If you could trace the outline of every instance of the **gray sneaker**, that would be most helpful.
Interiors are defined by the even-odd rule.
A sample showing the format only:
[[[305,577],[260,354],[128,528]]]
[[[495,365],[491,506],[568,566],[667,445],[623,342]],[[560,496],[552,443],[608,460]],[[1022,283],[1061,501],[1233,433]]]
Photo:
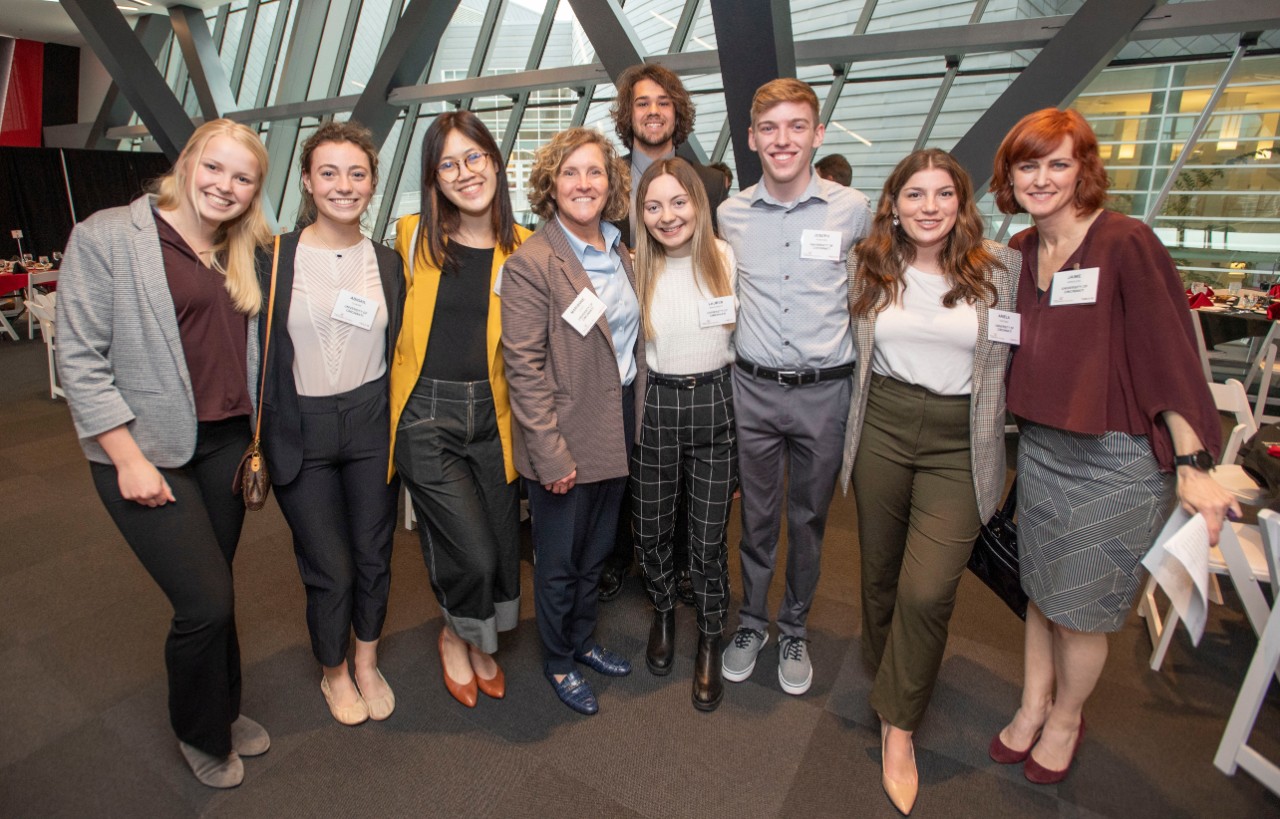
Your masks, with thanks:
[[[745,681],[753,672],[758,654],[768,640],[768,634],[744,627],[737,630],[723,654],[722,665],[722,675],[724,679],[733,682]]]
[[[810,688],[813,672],[807,649],[807,639],[784,635],[779,639],[779,656],[778,677],[781,686],[786,693],[797,696],[803,694]]]

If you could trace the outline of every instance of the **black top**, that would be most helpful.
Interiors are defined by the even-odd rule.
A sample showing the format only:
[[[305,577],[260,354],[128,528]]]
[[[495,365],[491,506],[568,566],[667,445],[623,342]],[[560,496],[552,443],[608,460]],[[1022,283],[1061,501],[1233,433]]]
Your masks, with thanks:
[[[450,250],[441,275],[433,319],[421,375],[431,379],[460,382],[483,381],[488,379],[487,336],[489,294],[494,248],[478,249],[450,242]]]
[[[197,419],[203,423],[251,414],[253,410],[247,386],[246,358],[248,318],[234,309],[223,274],[206,266],[173,226],[157,213],[155,218],[169,290],[175,309],[181,343],[194,395]]]

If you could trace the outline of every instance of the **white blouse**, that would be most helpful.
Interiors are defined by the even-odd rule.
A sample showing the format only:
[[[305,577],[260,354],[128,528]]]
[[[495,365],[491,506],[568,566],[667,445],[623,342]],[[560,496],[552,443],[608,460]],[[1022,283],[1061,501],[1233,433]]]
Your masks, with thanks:
[[[298,243],[294,267],[294,279],[287,328],[295,350],[293,370],[297,391],[300,396],[329,396],[345,393],[382,376],[386,370],[387,309],[375,252],[367,237],[355,246],[335,251]],[[366,330],[331,316],[343,290],[368,299],[377,305],[372,326]]]
[[[666,257],[665,267],[658,276],[649,310],[653,336],[646,340],[646,364],[651,372],[672,375],[686,375],[718,370],[733,361],[732,325],[700,326],[698,303],[714,297],[694,275],[691,256],[683,258]],[[722,240],[716,240],[716,245],[725,260],[730,278],[731,293],[736,291],[736,261],[730,246]]]
[[[972,390],[973,357],[977,342],[978,322],[976,308],[962,300],[950,309],[943,307],[942,298],[951,288],[944,276],[926,273],[908,265],[904,277],[905,284],[899,303],[891,305],[876,317],[872,372],[927,389],[935,394],[956,396],[970,394]]]

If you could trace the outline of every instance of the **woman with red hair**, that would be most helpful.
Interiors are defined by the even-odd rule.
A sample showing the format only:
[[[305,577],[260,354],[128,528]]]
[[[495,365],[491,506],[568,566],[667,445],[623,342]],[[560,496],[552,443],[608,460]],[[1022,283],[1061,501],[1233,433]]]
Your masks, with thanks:
[[[1022,586],[1031,598],[1026,620],[1024,685],[1020,707],[1009,724],[991,741],[989,756],[999,763],[1025,762],[1025,778],[1040,785],[1063,780],[1085,735],[1082,707],[1099,679],[1107,654],[1107,633],[1121,628],[1144,578],[1139,562],[1177,502],[1189,513],[1202,513],[1214,542],[1227,515],[1240,513],[1237,503],[1208,475],[1221,445],[1218,415],[1200,371],[1182,284],[1171,257],[1148,226],[1137,220],[1103,209],[1108,187],[1092,129],[1078,112],[1044,108],[1023,118],[1006,136],[997,152],[991,189],[1003,213],[1029,213],[1035,225],[1013,237],[1009,245],[1023,254],[1017,300],[1022,339],[1009,370],[1006,404],[1020,422],[1018,508]]]

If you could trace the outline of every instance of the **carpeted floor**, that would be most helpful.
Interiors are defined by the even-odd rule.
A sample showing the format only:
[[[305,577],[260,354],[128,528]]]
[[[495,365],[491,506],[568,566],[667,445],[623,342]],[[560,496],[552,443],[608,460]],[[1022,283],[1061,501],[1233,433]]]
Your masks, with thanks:
[[[167,724],[162,648],[170,610],[130,553],[97,500],[63,402],[49,401],[43,344],[0,340],[0,495],[6,502],[0,536],[0,810],[3,817],[400,816],[890,817],[896,815],[880,789],[878,734],[867,701],[870,680],[860,661],[858,563],[853,502],[837,496],[827,536],[823,576],[810,621],[816,684],[799,699],[782,693],[775,678],[776,640],[772,638],[752,679],[729,688],[721,709],[706,715],[692,709],[689,690],[695,634],[692,611],[682,607],[677,618],[682,656],[668,678],[651,677],[641,662],[650,614],[638,580],[632,576],[621,598],[602,607],[600,641],[631,657],[639,670],[625,679],[609,680],[587,672],[602,702],[598,717],[578,717],[558,702],[541,675],[526,556],[521,626],[503,639],[498,657],[508,676],[508,698],[468,710],[452,701],[442,684],[435,639],[441,624],[413,532],[398,531],[381,666],[397,694],[398,710],[388,722],[345,729],[328,717],[303,619],[303,598],[287,529],[274,503],[248,518],[236,563],[238,618],[245,676],[244,710],[270,729],[274,747],[263,757],[247,760],[244,785],[228,792],[204,788],[189,774]],[[1280,815],[1280,801],[1243,772],[1229,779],[1212,767],[1212,756],[1256,640],[1233,600],[1216,609],[1197,650],[1180,634],[1160,674],[1146,669],[1150,646],[1137,615],[1113,640],[1105,674],[1087,710],[1090,730],[1071,777],[1057,787],[1027,784],[1018,766],[1001,767],[986,759],[987,743],[1016,707],[1021,670],[1021,624],[968,575],[962,584],[948,651],[928,717],[915,739],[922,786],[918,817],[1255,817]],[[1255,731],[1254,743],[1280,759],[1280,698],[1273,692]],[[730,566],[737,584],[736,548]]]

